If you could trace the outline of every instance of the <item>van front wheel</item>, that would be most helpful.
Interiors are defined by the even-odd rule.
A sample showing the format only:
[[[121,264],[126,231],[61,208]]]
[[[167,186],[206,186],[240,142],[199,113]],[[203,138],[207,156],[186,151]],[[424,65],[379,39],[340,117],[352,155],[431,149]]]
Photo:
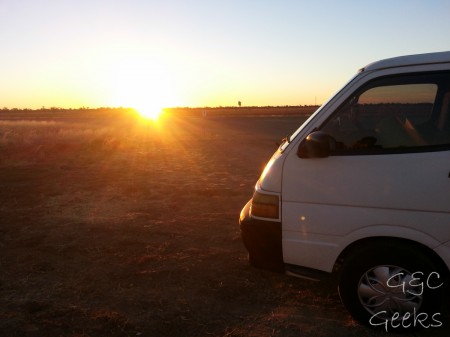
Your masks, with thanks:
[[[381,327],[387,331],[403,330],[414,328],[425,328],[442,326],[442,317],[439,310],[441,306],[443,289],[443,280],[431,260],[412,247],[386,243],[377,247],[365,247],[359,250],[344,262],[339,283],[339,293],[342,301],[352,316],[360,323],[375,327]]]

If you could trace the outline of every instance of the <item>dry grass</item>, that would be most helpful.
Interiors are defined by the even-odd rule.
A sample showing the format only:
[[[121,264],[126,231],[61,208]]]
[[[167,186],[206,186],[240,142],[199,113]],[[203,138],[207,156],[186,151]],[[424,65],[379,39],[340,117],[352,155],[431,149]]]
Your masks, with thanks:
[[[167,118],[158,125],[134,120],[72,119],[0,121],[0,336],[77,336],[372,336],[385,335],[355,324],[341,305],[334,284],[311,282],[249,268],[237,224],[238,212],[250,196],[261,169],[275,148],[275,142],[295,129],[304,117]],[[448,336],[448,329],[443,328],[416,333],[425,336]]]

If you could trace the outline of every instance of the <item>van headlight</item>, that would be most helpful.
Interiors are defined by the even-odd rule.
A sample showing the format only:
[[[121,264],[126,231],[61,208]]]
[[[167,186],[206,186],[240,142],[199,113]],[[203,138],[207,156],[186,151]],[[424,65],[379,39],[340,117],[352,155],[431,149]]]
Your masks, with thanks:
[[[250,212],[251,216],[266,218],[274,219],[279,220],[279,209],[280,209],[279,205],[280,201],[278,195],[262,193],[258,191],[255,191],[252,200]]]

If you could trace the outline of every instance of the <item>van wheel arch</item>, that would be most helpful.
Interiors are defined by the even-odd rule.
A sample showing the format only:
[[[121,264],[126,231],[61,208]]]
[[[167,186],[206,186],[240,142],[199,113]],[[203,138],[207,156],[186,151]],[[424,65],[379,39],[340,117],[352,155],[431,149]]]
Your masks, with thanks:
[[[370,238],[361,239],[350,244],[341,252],[335,262],[333,269],[333,273],[340,273],[342,266],[348,258],[349,258],[354,254],[358,254],[362,250],[369,249],[368,246],[372,249],[382,249],[385,247],[391,247],[396,246],[396,249],[401,249],[405,247],[409,247],[428,257],[436,266],[438,268],[439,272],[450,277],[450,271],[444,262],[433,250],[426,246],[415,241],[400,238],[390,237],[372,237]]]

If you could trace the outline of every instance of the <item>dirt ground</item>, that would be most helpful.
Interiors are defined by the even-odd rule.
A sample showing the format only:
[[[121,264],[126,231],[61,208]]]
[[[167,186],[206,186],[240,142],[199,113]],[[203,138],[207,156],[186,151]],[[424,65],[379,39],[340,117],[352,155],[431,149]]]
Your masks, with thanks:
[[[341,304],[335,286],[329,282],[313,282],[255,269],[249,266],[237,223],[240,210],[251,196],[254,185],[265,163],[276,148],[275,142],[294,131],[305,118],[301,116],[273,117],[206,117],[165,118],[158,123],[135,123],[91,121],[59,121],[55,124],[23,125],[23,135],[12,140],[5,135],[15,127],[10,123],[0,136],[0,216],[0,337],[24,336],[37,337],[69,336],[73,337],[110,336],[386,336],[385,331],[378,332],[355,323]],[[416,336],[448,336],[450,329],[446,326],[412,333]],[[53,137],[38,136],[39,130],[30,131],[31,127],[52,130]],[[69,124],[77,128],[78,133],[71,134]]]

